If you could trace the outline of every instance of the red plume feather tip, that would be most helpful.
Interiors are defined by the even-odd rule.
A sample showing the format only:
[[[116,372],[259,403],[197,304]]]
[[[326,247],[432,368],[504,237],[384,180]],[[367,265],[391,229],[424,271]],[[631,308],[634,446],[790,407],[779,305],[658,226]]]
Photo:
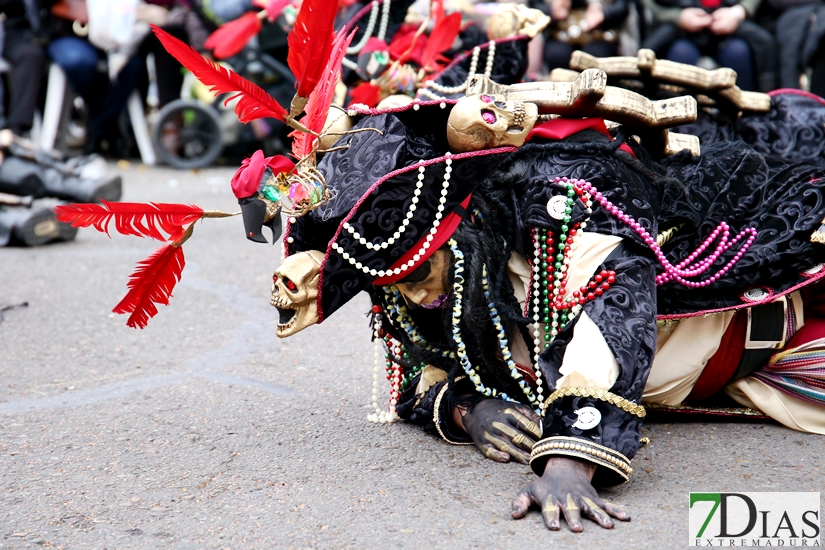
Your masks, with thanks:
[[[335,89],[339,79],[342,61],[351,42],[354,37],[356,30],[347,35],[343,29],[336,34],[331,53],[321,78],[305,107],[306,115],[301,119],[301,123],[310,130],[320,134],[326,121],[329,109],[335,94]],[[299,132],[293,132],[293,155],[297,158],[303,158],[311,153],[315,137],[310,134]]]
[[[351,104],[362,104],[368,107],[374,107],[379,103],[381,90],[380,88],[368,82],[364,82],[351,90],[350,94],[351,100]]]
[[[208,37],[204,44],[204,48],[212,50],[214,57],[218,59],[223,59],[234,56],[242,50],[253,36],[257,35],[262,27],[262,22],[256,12],[248,12],[238,18],[222,25]]]
[[[115,230],[120,234],[152,238],[163,241],[169,240],[174,241],[182,237],[185,227],[203,217],[204,210],[196,205],[153,203],[133,203],[100,201],[104,204],[68,204],[55,207],[57,219],[74,227],[92,227],[109,235],[109,223],[115,220]],[[163,232],[168,233],[168,237],[164,236]]]
[[[240,100],[235,107],[235,111],[241,123],[246,123],[259,118],[274,118],[286,120],[288,112],[261,88],[246,79],[227,69],[201,56],[196,50],[173,37],[158,27],[153,25],[152,29],[166,50],[184,66],[193,73],[195,77],[212,91],[216,93],[235,93],[237,94],[227,99],[225,103],[239,96]]]
[[[337,2],[329,0],[304,0],[298,13],[294,27],[288,37],[288,65],[296,79],[296,96],[307,98],[321,78],[331,53],[334,37],[334,21],[338,6]]]
[[[127,321],[127,325],[133,328],[146,328],[149,319],[155,316],[158,312],[156,304],[168,305],[173,289],[181,277],[182,271],[185,265],[183,249],[172,245],[167,245],[160,248],[147,258],[139,262],[127,285],[130,290],[112,311],[119,314],[132,313]]]
[[[428,38],[421,59],[421,63],[422,67],[429,71],[435,71],[441,68],[439,62],[445,61],[441,53],[449,49],[453,44],[460,30],[461,24],[461,12],[455,12],[449,15],[445,15],[442,2],[438,1],[434,2],[435,20],[433,29]]]

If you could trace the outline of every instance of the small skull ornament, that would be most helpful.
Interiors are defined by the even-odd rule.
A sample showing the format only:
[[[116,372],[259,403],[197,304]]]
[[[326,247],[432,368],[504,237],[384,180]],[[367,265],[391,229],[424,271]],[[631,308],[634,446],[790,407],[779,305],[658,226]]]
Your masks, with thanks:
[[[550,18],[538,9],[533,9],[521,4],[505,3],[489,18],[487,26],[488,37],[493,40],[513,37],[519,35],[524,35],[532,39],[543,30],[550,22]]]
[[[280,338],[288,337],[318,322],[316,300],[318,293],[320,267],[323,257],[323,252],[312,250],[294,254],[286,257],[275,271],[273,277],[271,305],[278,309],[280,317],[276,331],[276,335]]]
[[[452,109],[448,121],[447,135],[450,146],[456,152],[466,152],[502,146],[522,146],[529,132],[535,124],[538,116],[538,107],[532,103],[516,101],[508,101],[488,95],[462,97]]]
[[[337,106],[332,105],[329,110],[321,135],[318,139],[318,146],[321,151],[331,148],[344,134],[352,128],[353,124],[352,118],[347,115],[346,111]]]

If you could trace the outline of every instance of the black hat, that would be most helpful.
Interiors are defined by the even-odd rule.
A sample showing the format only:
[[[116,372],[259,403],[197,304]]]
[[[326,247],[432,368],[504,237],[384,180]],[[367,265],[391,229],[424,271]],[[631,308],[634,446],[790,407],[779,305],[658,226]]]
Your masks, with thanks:
[[[324,157],[318,166],[335,194],[328,203],[302,217],[290,219],[285,235],[287,254],[308,250],[319,250],[325,253],[321,266],[317,307],[319,323],[371,284],[392,284],[413,271],[446,242],[464,217],[472,192],[485,180],[485,175],[504,153],[516,151],[511,147],[451,155],[446,144],[446,121],[453,102],[425,102],[385,111],[365,110],[352,113],[362,117],[353,128],[375,128],[383,133],[363,132],[345,136],[336,146],[349,145],[348,149],[331,152]]]

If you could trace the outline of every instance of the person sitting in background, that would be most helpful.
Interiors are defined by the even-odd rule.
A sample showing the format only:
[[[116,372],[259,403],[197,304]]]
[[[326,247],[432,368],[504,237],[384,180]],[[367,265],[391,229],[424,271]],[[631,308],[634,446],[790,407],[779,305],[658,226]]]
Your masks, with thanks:
[[[205,18],[199,17],[198,11],[192,8],[189,3],[184,0],[150,0],[148,3],[164,8],[168,11],[164,22],[159,26],[174,36],[190,45],[203,55],[205,51],[204,44],[209,33],[215,30],[217,24],[207,27]],[[182,66],[163,48],[155,35],[150,33],[146,38],[141,46],[141,55],[153,54],[157,77],[159,109],[171,102],[180,98],[183,81],[183,73]]]
[[[720,65],[734,69],[738,75],[737,84],[743,90],[769,91],[775,87],[776,70],[775,43],[769,32],[748,19],[754,16],[762,0],[645,0],[645,4],[653,14],[653,28],[642,47],[653,49],[661,57],[675,62],[696,65],[702,55],[710,57]]]
[[[568,68],[573,51],[582,50],[597,57],[608,57],[618,55],[619,37],[619,30],[624,24],[629,12],[628,0],[599,1],[585,0],[531,0],[530,6],[540,9],[552,17],[552,23],[545,32],[544,62],[548,70],[559,68]]]
[[[126,104],[129,95],[138,83],[143,65],[143,59],[137,55],[132,55],[114,79],[110,79],[106,71],[98,70],[107,63],[106,53],[90,43],[86,37],[79,36],[72,31],[73,22],[56,17],[53,20],[52,39],[47,48],[50,58],[63,69],[71,86],[77,94],[83,98],[88,110],[87,132],[84,153],[100,152],[104,150],[103,143],[106,142],[110,151],[117,148],[116,143],[118,138],[117,119]]]
[[[5,40],[2,50],[2,57],[11,65],[7,81],[9,96],[6,126],[17,135],[23,135],[31,129],[39,95],[45,59],[44,48],[44,22],[42,10],[53,2],[47,0],[0,0],[0,12],[4,16]]]
[[[825,34],[825,4],[820,0],[767,0],[760,10],[760,23],[774,35],[777,41],[779,61],[779,87],[801,89],[800,77],[809,69],[808,87],[811,92],[820,96],[825,96],[825,43],[822,38]]]

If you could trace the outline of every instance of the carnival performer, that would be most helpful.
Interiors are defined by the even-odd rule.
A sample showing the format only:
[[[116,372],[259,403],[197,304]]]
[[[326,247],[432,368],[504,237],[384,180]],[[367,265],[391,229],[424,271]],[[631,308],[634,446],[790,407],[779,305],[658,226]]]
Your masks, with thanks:
[[[572,531],[582,531],[582,515],[608,529],[629,514],[599,497],[596,489],[628,481],[647,402],[674,405],[721,391],[795,429],[825,434],[822,370],[825,342],[816,283],[825,275],[825,179],[820,168],[763,154],[740,142],[710,143],[698,156],[686,151],[664,159],[655,136],[696,116],[696,102],[690,98],[653,102],[632,92],[606,86],[605,73],[590,68],[576,82],[502,86],[481,80],[493,96],[469,79],[466,98],[416,103],[384,111],[351,107],[340,131],[321,123],[318,95],[297,93],[290,112],[268,101],[261,117],[273,111],[302,133],[294,148],[299,164],[254,154],[232,180],[244,212],[246,237],[262,241],[261,224],[273,226],[280,207],[287,211],[283,260],[274,273],[271,302],[279,311],[278,337],[287,337],[323,321],[363,290],[371,295],[376,354],[373,421],[386,422],[402,417],[436,432],[450,443],[475,445],[491,460],[528,462],[539,478],[520,491],[513,504],[513,517],[524,517],[532,504],[540,507],[547,528],[560,529],[562,516]],[[224,215],[190,207],[163,219],[171,240],[143,272],[161,271],[157,259],[173,258],[180,267],[160,293],[135,274],[127,300],[139,325],[156,313],[143,302],[166,302],[184,261],[180,247],[198,218]],[[248,118],[263,100],[235,75],[219,71],[175,45],[179,57],[225,90],[242,90]],[[77,222],[104,230],[112,214],[81,212]],[[379,380],[385,373],[392,384],[388,408],[379,406]],[[117,224],[133,234],[150,234],[144,217],[137,224]],[[339,56],[346,49],[343,33],[335,39]],[[607,117],[622,124],[610,133],[603,119]],[[308,116],[294,120],[306,104]]]
[[[657,165],[633,140],[612,139],[601,121],[549,121],[520,149],[489,149],[462,156],[439,147],[439,131],[418,126],[403,112],[367,116],[356,125],[380,128],[384,135],[347,137],[349,149],[328,154],[318,167],[345,190],[356,181],[348,211],[339,200],[336,209],[321,208],[289,226],[289,254],[318,249],[315,274],[298,282],[316,281],[319,321],[372,280],[378,338],[385,340],[390,379],[400,381],[391,401],[398,415],[435,430],[451,443],[475,444],[492,460],[525,460],[532,447],[531,466],[542,477],[521,492],[514,504],[514,517],[523,517],[531,503],[541,506],[548,528],[559,528],[562,513],[573,530],[581,530],[580,513],[606,527],[628,515],[600,498],[593,487],[614,485],[628,479],[644,413],[641,400],[674,405],[725,389],[739,402],[767,413],[792,428],[825,433],[816,369],[795,373],[801,354],[818,353],[822,343],[815,282],[821,277],[825,252],[817,242],[823,217],[821,172],[814,166],[789,164],[739,143],[710,144],[699,158],[684,153]],[[376,167],[383,175],[340,172],[367,151],[393,164]],[[290,273],[290,255],[277,272],[273,302],[283,313],[290,309],[281,286]],[[654,235],[675,227],[671,241],[659,248]],[[290,311],[284,317],[288,333],[302,329]],[[401,225],[369,223],[370,219],[410,221]],[[426,119],[436,125],[444,118],[431,113]],[[537,416],[543,416],[543,431],[539,437]],[[439,205],[450,215],[436,219]],[[328,220],[323,232],[315,216]]]

